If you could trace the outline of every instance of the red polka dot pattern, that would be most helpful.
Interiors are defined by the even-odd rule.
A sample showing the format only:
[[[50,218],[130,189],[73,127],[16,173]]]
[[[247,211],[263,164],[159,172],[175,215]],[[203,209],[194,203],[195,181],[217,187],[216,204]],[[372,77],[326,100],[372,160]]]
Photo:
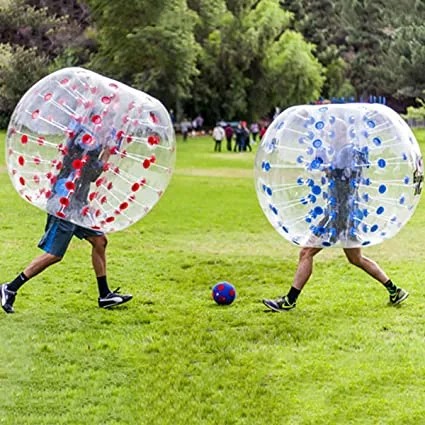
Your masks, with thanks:
[[[24,199],[47,212],[85,227],[106,232],[121,230],[136,222],[150,211],[168,186],[174,166],[176,153],[174,131],[168,112],[159,101],[144,93],[90,71],[78,68],[65,68],[49,75],[39,82],[26,93],[8,128],[6,149],[9,174],[15,188]]]

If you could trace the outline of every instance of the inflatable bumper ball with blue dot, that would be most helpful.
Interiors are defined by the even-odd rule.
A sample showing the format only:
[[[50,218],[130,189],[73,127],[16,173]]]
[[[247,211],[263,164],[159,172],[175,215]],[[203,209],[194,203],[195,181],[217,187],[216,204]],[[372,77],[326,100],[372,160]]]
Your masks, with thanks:
[[[296,245],[306,247],[332,247],[351,248],[375,245],[396,235],[411,217],[419,201],[423,179],[423,164],[420,148],[411,130],[401,117],[390,108],[380,104],[352,104],[304,105],[291,107],[281,113],[270,125],[257,152],[255,164],[255,184],[260,205],[271,224],[284,238]]]
[[[215,302],[220,305],[230,305],[234,300],[236,296],[236,290],[234,286],[228,282],[218,282],[213,288],[212,292],[212,296]]]

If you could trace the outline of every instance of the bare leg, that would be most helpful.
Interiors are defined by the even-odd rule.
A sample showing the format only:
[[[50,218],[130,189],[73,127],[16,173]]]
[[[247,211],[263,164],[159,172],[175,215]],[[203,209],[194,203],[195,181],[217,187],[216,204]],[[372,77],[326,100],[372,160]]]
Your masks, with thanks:
[[[298,296],[312,274],[313,264],[313,257],[320,252],[322,248],[302,248],[299,254],[299,260],[297,269],[293,281],[292,286],[287,295],[276,300],[263,299],[263,303],[270,309],[278,312],[291,309],[295,307]]]
[[[99,293],[99,307],[104,308],[110,308],[130,301],[132,298],[131,294],[118,294],[118,287],[115,291],[111,291],[108,286],[106,278],[106,247],[108,242],[105,235],[99,236],[91,236],[86,238],[92,246],[92,260],[93,268],[97,277]]]
[[[60,261],[61,261],[62,257],[58,257],[48,253],[45,253],[40,256],[34,259],[24,270],[25,276],[29,279],[35,276],[44,270],[51,265]]]
[[[372,260],[362,255],[361,248],[347,248],[343,250],[345,254],[350,263],[362,269],[376,280],[383,284],[389,281],[389,278],[379,265]]]
[[[313,257],[320,252],[323,248],[302,248],[299,255],[299,261],[297,269],[294,278],[292,286],[297,289],[302,290],[305,284],[306,284],[312,273],[313,267]]]
[[[107,239],[105,235],[100,236],[93,236],[87,237],[87,241],[92,245],[92,262],[93,268],[97,277],[106,276],[106,253]]]

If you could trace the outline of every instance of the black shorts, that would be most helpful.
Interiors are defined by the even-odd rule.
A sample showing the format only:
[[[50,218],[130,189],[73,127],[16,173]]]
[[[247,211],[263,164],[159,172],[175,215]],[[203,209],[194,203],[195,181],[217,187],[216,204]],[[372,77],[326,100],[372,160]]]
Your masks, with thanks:
[[[103,236],[102,232],[97,231],[85,228],[48,214],[45,230],[45,232],[38,245],[38,247],[45,251],[45,252],[58,257],[63,257],[71,240],[74,235],[80,239],[85,239],[92,236]]]

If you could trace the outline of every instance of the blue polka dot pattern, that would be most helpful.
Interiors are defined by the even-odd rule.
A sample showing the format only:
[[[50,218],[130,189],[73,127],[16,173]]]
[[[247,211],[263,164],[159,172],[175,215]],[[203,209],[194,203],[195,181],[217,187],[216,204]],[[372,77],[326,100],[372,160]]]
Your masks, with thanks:
[[[423,171],[420,149],[411,131],[394,111],[382,105],[370,104],[330,104],[328,105],[302,105],[289,108],[280,114],[269,128],[258,149],[255,164],[256,189],[261,206],[272,225],[285,239],[298,246],[335,247],[360,247],[377,244],[395,235],[406,223],[415,210],[421,191]]]

